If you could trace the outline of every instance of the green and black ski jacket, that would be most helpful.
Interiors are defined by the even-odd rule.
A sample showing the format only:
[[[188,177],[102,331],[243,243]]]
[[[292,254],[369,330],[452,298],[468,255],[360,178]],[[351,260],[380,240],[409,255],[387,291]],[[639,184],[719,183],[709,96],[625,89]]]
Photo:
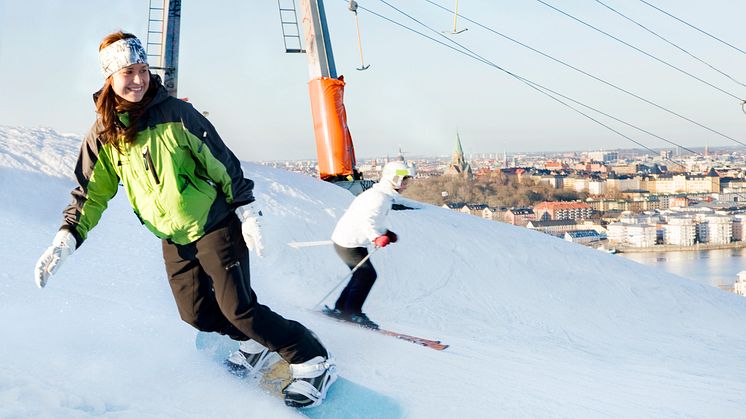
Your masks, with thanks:
[[[240,163],[236,157],[225,145],[210,122],[190,104],[169,96],[157,78],[153,76],[150,83],[158,83],[157,91],[141,118],[143,127],[137,134],[134,142],[121,146],[121,153],[113,145],[102,143],[97,134],[100,130],[98,123],[93,126],[83,141],[74,173],[79,185],[72,191],[73,201],[64,211],[64,221],[61,228],[69,230],[75,237],[79,247],[99,221],[110,200],[117,192],[120,182],[126,192],[134,212],[145,226],[158,237],[179,244],[188,244],[201,237],[237,207],[254,201],[252,180],[244,178]],[[119,115],[123,125],[128,126],[128,113]]]

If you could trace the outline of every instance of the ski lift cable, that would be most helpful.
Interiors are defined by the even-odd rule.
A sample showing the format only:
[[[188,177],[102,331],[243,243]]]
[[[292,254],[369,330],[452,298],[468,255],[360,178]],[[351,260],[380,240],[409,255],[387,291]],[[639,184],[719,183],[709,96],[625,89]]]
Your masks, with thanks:
[[[713,35],[705,31],[662,9],[644,0],[639,0],[643,3],[652,8],[657,10],[662,13],[707,36],[729,47],[746,55],[746,51],[743,50]]]
[[[605,3],[600,0],[595,0],[596,2],[622,17],[623,18],[633,23],[646,31],[679,50],[724,76],[740,86],[746,87],[746,85],[735,79],[735,78],[700,58],[683,48],[640,23],[629,17]]]
[[[644,0],[639,0],[644,4],[666,15],[703,34],[739,52],[746,55],[746,51],[743,50],[705,31],[662,9]],[[742,111],[746,114],[746,99],[741,102]]]
[[[670,144],[686,150],[694,154],[699,154],[688,148],[666,139],[651,132],[643,129],[583,103],[537,83],[504,69],[488,60],[475,52],[457,42],[445,37],[452,43],[467,51],[484,63],[502,71],[512,76],[525,83],[529,83],[534,86],[544,90],[542,93],[550,92],[553,94],[564,98],[591,110],[648,134],[664,141]],[[443,36],[434,29],[417,19],[403,11],[391,5],[384,0],[378,0],[390,7],[439,35]],[[620,133],[619,134],[631,140],[637,144],[642,146],[641,144]],[[601,122],[593,118],[589,118],[596,122]],[[578,112],[587,117],[586,113]],[[600,124],[608,128],[609,127],[602,123]],[[575,110],[572,106],[568,106],[572,109]],[[739,143],[745,146],[745,143]]]
[[[554,92],[550,90],[545,90],[546,88],[531,81],[518,76],[519,79],[530,87],[546,95],[555,101],[587,118],[635,144],[652,153],[657,155],[657,152],[651,148],[599,120],[562,100],[554,96]],[[668,158],[666,159],[669,160],[673,163],[685,168],[684,164],[675,161]],[[600,113],[603,114],[597,110],[581,103],[581,105]]]
[[[633,124],[627,122],[614,116],[600,110],[591,107],[570,97],[548,88],[541,86],[539,86],[555,95],[559,96],[565,99],[598,113],[623,124],[661,140],[671,145],[678,147],[696,155],[700,153],[677,143],[660,136],[650,131]]]
[[[686,75],[694,79],[739,101],[739,103],[744,101],[744,99],[717,86],[680,68],[641,49],[619,38],[568,13],[554,6],[549,4],[543,0],[535,0],[538,2],[557,12],[566,16],[586,26],[611,38],[657,61]]]
[[[469,56],[476,59],[513,77],[532,88],[584,116],[589,119],[636,144],[654,153],[655,151],[597,119],[581,111],[569,104],[552,95],[552,93],[569,99],[568,97],[560,94],[555,91],[523,77],[503,68],[472,51],[468,48],[455,41],[451,40],[452,43],[457,45],[465,51],[467,51]],[[384,0],[378,0],[393,9],[406,16],[435,33],[440,35],[439,32],[425,24],[419,20],[390,4]],[[571,99],[574,102],[603,115],[608,115],[591,106],[586,105],[581,102]],[[665,141],[671,144],[687,149],[686,148],[670,141]],[[619,121],[623,122],[621,119],[613,118]]]
[[[616,117],[598,109],[592,107],[561,93],[524,78],[520,80],[526,82],[554,96],[553,99],[596,122],[640,146],[648,150],[652,151],[650,148],[634,140],[592,117],[560,100],[555,97],[559,97],[598,113],[618,122],[661,140],[671,145],[678,147],[695,155],[701,155],[701,153],[660,136],[650,131]]]
[[[466,16],[461,15],[461,18],[484,29],[530,50],[593,79],[644,102],[677,117],[687,121],[704,129],[722,137],[742,145],[742,142],[732,137],[676,112],[643,97],[637,94],[570,64],[522,42],[500,32]],[[431,0],[425,0],[425,1],[450,13],[452,11],[447,8],[436,3]],[[742,108],[746,114],[745,102],[742,102]]]
[[[543,93],[552,99],[602,126],[648,151],[654,154],[658,154],[657,151],[630,137],[575,107],[554,96],[555,92],[551,90],[544,91],[545,87],[539,85],[526,79],[520,79],[522,81],[539,92]],[[589,107],[570,98],[566,98],[568,99],[590,109],[626,124],[626,122],[617,119],[595,109]],[[686,165],[669,157],[664,157],[664,160],[669,161],[674,164],[686,169]],[[702,156],[702,154],[682,146],[679,146],[680,147],[694,154]],[[670,142],[660,137],[656,136],[673,145],[678,146],[676,143]],[[634,126],[632,126],[645,132],[647,131]]]
[[[707,157],[701,153],[666,139],[649,131],[615,117],[597,109],[591,107],[575,100],[560,93],[537,84],[524,78],[523,81],[551,98],[561,104],[567,107],[626,139],[638,145],[644,149],[656,155],[657,151],[626,135],[597,119],[591,116],[571,105],[557,98],[558,96],[605,116],[609,118],[662,140],[667,143],[685,150],[693,154],[702,157]],[[669,157],[664,157],[664,159],[685,169],[686,165]],[[741,197],[746,198],[746,196]]]

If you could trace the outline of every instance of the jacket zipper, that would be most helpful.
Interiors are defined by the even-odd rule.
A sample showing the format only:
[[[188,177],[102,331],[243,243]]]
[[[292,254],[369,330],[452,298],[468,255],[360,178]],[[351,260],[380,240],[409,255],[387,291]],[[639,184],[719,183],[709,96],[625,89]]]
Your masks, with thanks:
[[[156,172],[152,157],[147,146],[143,148],[143,157],[146,171],[150,171],[153,178],[156,184],[160,184],[160,181]]]
[[[159,178],[149,150],[146,145],[143,149],[142,153],[145,170],[151,172],[152,177],[156,185],[160,184]],[[153,199],[154,197],[153,202],[158,210],[160,214],[166,214],[166,212],[163,208],[157,196],[154,192]],[[154,188],[150,188],[152,193]]]

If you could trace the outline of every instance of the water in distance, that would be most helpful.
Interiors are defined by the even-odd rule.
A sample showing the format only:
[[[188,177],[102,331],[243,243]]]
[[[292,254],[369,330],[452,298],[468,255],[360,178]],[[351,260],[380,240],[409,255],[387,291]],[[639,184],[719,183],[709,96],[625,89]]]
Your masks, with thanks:
[[[726,289],[730,288],[737,278],[739,272],[746,270],[746,248],[728,249],[697,251],[658,252],[644,253],[622,253],[617,255],[645,265],[652,266],[677,275],[694,280],[700,283]]]

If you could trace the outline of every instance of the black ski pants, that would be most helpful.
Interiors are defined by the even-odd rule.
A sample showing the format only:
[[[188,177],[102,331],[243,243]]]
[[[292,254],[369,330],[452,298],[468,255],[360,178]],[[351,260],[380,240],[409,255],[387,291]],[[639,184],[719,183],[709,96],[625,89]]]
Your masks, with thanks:
[[[335,308],[349,315],[358,314],[362,312],[362,307],[377,278],[377,274],[369,258],[352,275],[348,283],[341,293],[335,304]],[[349,248],[340,246],[335,243],[334,246],[336,252],[342,260],[351,270],[361,262],[368,254],[367,249],[363,247]]]
[[[298,322],[284,318],[258,302],[257,297],[250,284],[249,253],[242,235],[240,221],[232,212],[226,219],[195,242],[185,245],[179,245],[166,240],[162,242],[164,260],[170,284],[181,318],[198,330],[223,334],[240,341],[251,339],[255,340],[278,354],[289,363],[302,363],[320,355],[326,357],[327,352],[315,336],[308,329]]]

